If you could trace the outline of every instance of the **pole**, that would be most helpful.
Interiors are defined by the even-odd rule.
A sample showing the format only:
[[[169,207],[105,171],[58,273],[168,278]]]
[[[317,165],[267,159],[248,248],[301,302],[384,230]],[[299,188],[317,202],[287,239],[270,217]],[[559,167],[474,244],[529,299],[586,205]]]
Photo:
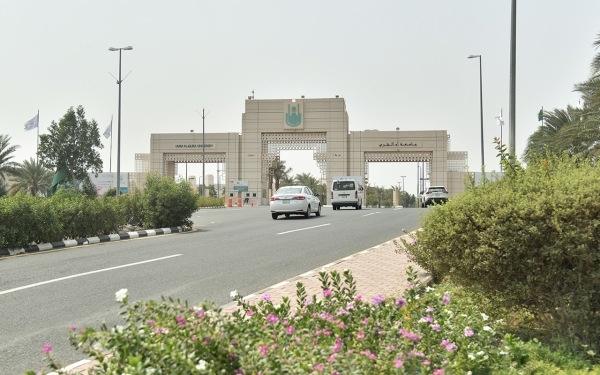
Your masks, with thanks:
[[[203,134],[202,141],[203,139],[202,152],[202,195],[204,198],[205,194],[205,144],[205,120],[204,122],[205,117],[204,112],[204,107],[203,109],[203,116],[202,114],[203,123],[202,128]]]
[[[509,114],[509,155],[515,158],[516,148],[515,140],[516,134],[516,124],[515,107],[516,99],[515,101],[516,78],[516,4],[517,6],[516,0],[512,0],[511,7],[511,27],[510,50],[510,97],[509,101],[510,105]]]
[[[113,131],[112,127],[113,121],[113,117],[111,114],[111,137],[110,148],[109,165],[109,172],[113,173],[112,172],[112,151],[113,135]]]
[[[122,84],[121,75],[121,59],[122,51],[123,50],[119,49],[119,78],[118,83],[119,87],[118,106],[118,135],[117,158],[117,170],[116,193],[117,199],[120,195],[120,166],[121,132],[121,82]]]
[[[39,161],[38,158],[39,158],[38,154],[39,148],[39,129],[40,125],[39,118],[39,110],[38,108],[37,121],[37,138],[36,155],[36,165]]]
[[[482,57],[480,54],[479,58],[480,64],[480,115],[481,137],[481,150],[482,170],[483,170],[485,165],[484,160],[484,145],[483,124],[483,114],[482,93]]]

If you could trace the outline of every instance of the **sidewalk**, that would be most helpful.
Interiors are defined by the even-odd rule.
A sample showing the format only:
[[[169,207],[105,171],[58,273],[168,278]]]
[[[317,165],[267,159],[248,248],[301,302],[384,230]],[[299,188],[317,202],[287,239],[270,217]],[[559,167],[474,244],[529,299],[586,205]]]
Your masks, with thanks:
[[[403,254],[399,254],[395,252],[396,247],[393,239],[386,242],[310,271],[244,297],[250,304],[257,304],[263,295],[269,294],[274,304],[281,303],[283,296],[288,296],[293,307],[295,303],[296,291],[296,284],[299,280],[304,284],[308,297],[316,294],[319,299],[322,295],[318,272],[323,268],[329,272],[335,270],[341,273],[347,268],[351,271],[357,286],[357,294],[361,294],[364,300],[371,301],[374,296],[381,294],[387,297],[400,295],[409,285],[406,279],[406,268],[409,264],[407,257]],[[71,373],[87,374],[87,370],[92,367],[93,361],[71,368]],[[414,270],[418,271],[419,280],[424,284],[430,283],[431,277],[413,263]],[[221,307],[224,313],[231,313],[237,306],[237,302],[232,302]]]

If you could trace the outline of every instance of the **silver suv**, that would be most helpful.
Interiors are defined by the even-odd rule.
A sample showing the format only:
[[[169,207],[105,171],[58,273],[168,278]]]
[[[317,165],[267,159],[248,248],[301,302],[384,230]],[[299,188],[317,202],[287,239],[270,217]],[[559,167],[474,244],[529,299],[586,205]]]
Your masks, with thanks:
[[[439,204],[447,202],[449,197],[449,193],[444,186],[431,186],[422,194],[422,207],[425,208],[430,205],[434,204],[434,202]]]

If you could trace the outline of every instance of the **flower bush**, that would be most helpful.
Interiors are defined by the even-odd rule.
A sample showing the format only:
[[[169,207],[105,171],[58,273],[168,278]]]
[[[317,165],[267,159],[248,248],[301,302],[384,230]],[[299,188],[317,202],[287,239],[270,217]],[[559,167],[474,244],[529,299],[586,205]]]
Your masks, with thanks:
[[[129,303],[126,289],[117,292],[116,298],[125,310],[125,324],[110,329],[103,325],[98,331],[90,328],[71,334],[72,344],[99,361],[95,368],[95,374],[246,374],[445,374],[486,373],[495,368],[507,368],[522,361],[521,342],[509,335],[503,336],[499,330],[499,323],[471,306],[464,311],[454,310],[451,296],[445,292],[423,287],[417,280],[415,271],[408,269],[409,281],[414,284],[398,298],[379,296],[368,302],[356,294],[356,286],[350,271],[339,272],[320,272],[323,295],[308,297],[302,283],[297,283],[296,306],[292,307],[289,297],[276,306],[267,294],[255,305],[250,305],[235,291],[230,294],[239,308],[229,316],[208,302],[192,307],[186,303],[170,300]],[[52,369],[61,368],[49,358]]]

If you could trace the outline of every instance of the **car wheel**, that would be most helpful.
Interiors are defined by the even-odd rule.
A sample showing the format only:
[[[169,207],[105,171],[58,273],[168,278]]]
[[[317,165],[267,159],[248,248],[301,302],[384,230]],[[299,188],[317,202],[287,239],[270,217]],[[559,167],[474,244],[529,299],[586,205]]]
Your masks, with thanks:
[[[288,218],[290,217],[290,214],[285,214],[285,217]]]
[[[355,207],[356,210],[360,209],[359,208],[359,204],[357,203]]]
[[[310,216],[311,209],[310,204],[307,208],[307,210],[304,215],[306,217],[304,218],[309,218]]]
[[[277,219],[279,215],[275,213],[272,213],[272,219],[277,220]]]
[[[334,211],[337,209],[335,205],[332,206],[332,207]]]
[[[317,210],[316,215],[318,218],[321,214],[321,205],[318,206],[318,212]]]

